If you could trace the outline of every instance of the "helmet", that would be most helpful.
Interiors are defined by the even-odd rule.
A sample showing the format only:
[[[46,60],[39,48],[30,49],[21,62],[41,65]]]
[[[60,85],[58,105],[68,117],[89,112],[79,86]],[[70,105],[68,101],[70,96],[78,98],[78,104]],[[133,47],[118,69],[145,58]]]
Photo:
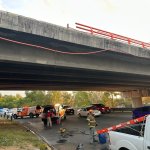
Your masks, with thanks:
[[[93,113],[93,110],[91,109],[90,108],[89,113]]]

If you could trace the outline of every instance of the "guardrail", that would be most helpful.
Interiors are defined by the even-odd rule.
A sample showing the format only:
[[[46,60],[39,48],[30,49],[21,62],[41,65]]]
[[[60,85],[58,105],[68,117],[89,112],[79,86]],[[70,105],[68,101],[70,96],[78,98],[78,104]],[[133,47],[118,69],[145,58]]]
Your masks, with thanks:
[[[121,112],[119,111],[123,112],[132,111],[136,108],[111,108],[112,113],[113,112],[117,112],[117,111]]]
[[[114,33],[108,32],[104,30],[98,29],[93,27],[78,23],[74,23],[76,24],[76,28],[90,33],[94,35],[100,35],[105,37],[111,39],[127,43],[130,45],[134,45],[144,48],[150,49],[150,43],[148,43],[137,40],[127,37],[119,35]]]

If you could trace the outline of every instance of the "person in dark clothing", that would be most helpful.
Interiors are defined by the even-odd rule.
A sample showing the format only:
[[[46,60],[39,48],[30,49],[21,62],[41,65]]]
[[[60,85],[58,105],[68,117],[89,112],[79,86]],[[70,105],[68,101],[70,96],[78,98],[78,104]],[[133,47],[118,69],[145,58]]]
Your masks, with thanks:
[[[44,107],[42,115],[43,113],[42,118],[42,120],[44,124],[44,127],[52,127],[52,120],[55,121],[54,119],[55,117],[54,116],[56,115],[56,111],[53,105],[48,105],[44,106]]]
[[[43,112],[42,115],[42,120],[44,124],[44,127],[47,127],[47,120],[46,113]]]

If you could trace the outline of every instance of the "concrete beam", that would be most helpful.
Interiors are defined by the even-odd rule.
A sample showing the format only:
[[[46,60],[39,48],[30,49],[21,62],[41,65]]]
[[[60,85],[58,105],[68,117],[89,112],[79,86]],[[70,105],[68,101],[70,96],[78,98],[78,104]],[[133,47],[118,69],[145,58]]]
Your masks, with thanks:
[[[68,42],[78,44],[87,46],[100,49],[104,49],[110,51],[116,51],[116,52],[128,54],[140,57],[149,58],[150,58],[150,52],[149,50],[138,47],[113,40],[88,34],[89,33],[80,32],[80,31],[69,28],[65,28],[60,26],[44,22],[29,18],[14,14],[3,11],[0,11],[0,28],[4,28],[12,30],[17,31],[28,33],[50,38]]]
[[[142,90],[136,90],[124,91],[122,92],[122,96],[125,98],[132,98],[145,97],[149,97],[150,95],[150,89],[144,89]]]

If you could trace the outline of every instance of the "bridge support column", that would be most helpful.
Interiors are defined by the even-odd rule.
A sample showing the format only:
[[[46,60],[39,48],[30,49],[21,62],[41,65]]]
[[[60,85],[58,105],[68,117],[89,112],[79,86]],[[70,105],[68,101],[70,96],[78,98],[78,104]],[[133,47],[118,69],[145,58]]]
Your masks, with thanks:
[[[140,107],[143,105],[142,102],[142,96],[146,95],[145,94],[144,91],[140,90],[135,90],[133,91],[129,91],[123,92],[123,97],[127,98],[131,98],[132,102],[132,106],[133,108]]]
[[[142,105],[142,97],[143,95],[141,90],[137,90],[135,91],[131,91],[132,105],[133,108],[141,107]]]
[[[140,90],[126,91],[122,92],[122,96],[125,98],[131,98],[132,100],[132,106],[133,108],[140,107],[143,105],[142,102],[142,97],[150,97],[150,89],[142,89],[144,90]]]
[[[143,105],[142,102],[142,97],[132,97],[132,107],[134,108],[141,107]]]

